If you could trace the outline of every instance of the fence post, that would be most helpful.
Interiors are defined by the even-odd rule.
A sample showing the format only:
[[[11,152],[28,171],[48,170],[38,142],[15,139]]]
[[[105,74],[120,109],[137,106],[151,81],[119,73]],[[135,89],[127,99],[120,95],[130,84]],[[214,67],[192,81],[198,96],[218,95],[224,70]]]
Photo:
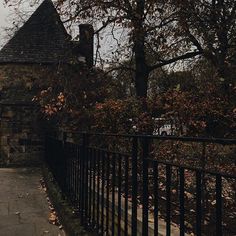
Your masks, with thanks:
[[[86,134],[84,134],[84,142],[83,146],[84,150],[84,155],[85,171],[85,212],[86,228],[88,225],[88,208],[89,210],[88,201],[88,191],[89,185],[88,187],[89,181],[89,176],[88,172],[89,173],[88,169],[89,167],[88,163],[89,157],[88,159],[89,151],[88,153],[89,140],[89,136],[86,132]]]
[[[88,200],[88,162],[87,155],[88,139],[88,135],[87,133],[83,133],[82,148],[80,167],[81,172],[80,187],[81,185],[80,194],[81,194],[80,199],[81,200],[80,205],[81,220],[81,224],[84,226],[86,226],[87,222],[86,216],[87,218]]]
[[[47,164],[49,164],[48,159],[48,158],[50,151],[48,147],[50,146],[48,144],[49,140],[47,132],[44,139],[44,162],[45,160]]]
[[[149,202],[148,183],[148,160],[147,160],[149,152],[149,142],[148,138],[143,138],[142,143],[142,165],[143,183],[143,187],[142,192],[143,190],[142,202],[143,206],[142,223],[142,235],[148,235],[148,210]]]
[[[65,145],[67,138],[67,133],[65,132],[63,132],[62,140],[63,142],[63,147]]]
[[[63,183],[62,185],[63,189],[65,192],[66,193],[67,193],[66,189],[67,185],[67,168],[66,147],[67,133],[65,132],[63,132],[62,141],[62,145],[61,160],[61,164],[62,176],[63,180],[62,178]]]
[[[133,138],[132,149],[132,236],[136,236],[137,234],[137,167],[138,149],[138,139],[135,135]]]

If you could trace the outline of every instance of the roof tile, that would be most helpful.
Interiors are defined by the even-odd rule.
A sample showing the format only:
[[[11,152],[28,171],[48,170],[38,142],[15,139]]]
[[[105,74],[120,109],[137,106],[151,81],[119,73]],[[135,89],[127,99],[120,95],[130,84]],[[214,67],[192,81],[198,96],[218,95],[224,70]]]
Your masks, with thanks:
[[[32,15],[26,23],[22,26],[2,49],[0,52],[0,63],[56,63],[60,62],[65,63],[69,63],[75,59],[75,56],[73,56],[73,50],[69,35],[68,35],[60,18],[51,0],[45,0],[37,9]]]

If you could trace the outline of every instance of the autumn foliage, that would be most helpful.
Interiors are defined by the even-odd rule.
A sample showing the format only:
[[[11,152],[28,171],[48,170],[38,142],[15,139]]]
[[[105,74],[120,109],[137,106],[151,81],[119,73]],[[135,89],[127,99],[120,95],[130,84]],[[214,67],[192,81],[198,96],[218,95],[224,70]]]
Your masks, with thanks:
[[[219,137],[233,137],[235,134],[235,110],[234,103],[230,100],[224,94],[220,94],[221,84],[214,81],[197,81],[192,88],[187,88],[179,84],[171,88],[167,88],[160,92],[149,97],[145,100],[127,96],[124,93],[124,99],[116,98],[115,93],[116,88],[114,85],[111,77],[107,77],[103,74],[95,74],[79,78],[76,82],[76,87],[68,84],[59,91],[52,87],[42,91],[34,100],[40,103],[44,116],[49,120],[57,121],[60,126],[75,130],[91,130],[99,132],[118,133],[139,133],[152,134],[155,126],[153,118],[158,117],[162,117],[173,122],[176,127],[177,135]],[[142,107],[145,102],[146,108]],[[69,81],[74,83],[73,80]]]

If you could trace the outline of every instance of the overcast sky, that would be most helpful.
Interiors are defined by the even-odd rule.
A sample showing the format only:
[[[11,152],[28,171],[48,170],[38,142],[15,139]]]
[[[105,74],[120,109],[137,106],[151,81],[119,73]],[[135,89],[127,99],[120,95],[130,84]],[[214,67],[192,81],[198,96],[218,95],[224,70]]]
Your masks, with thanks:
[[[4,0],[0,0],[0,46],[4,46],[3,45],[9,38],[6,33],[4,29],[5,27],[9,27],[13,26],[13,21],[16,20],[16,21],[18,20],[14,13],[15,11],[15,10],[19,12],[22,11],[23,8],[25,12],[26,8],[27,9],[26,13],[29,15],[31,15],[32,11],[36,8],[34,7],[30,7],[30,0],[24,2],[24,3],[19,9],[19,6],[17,6],[14,10],[14,7],[12,6],[10,7],[5,5]]]
[[[5,31],[4,33],[3,28],[7,26],[8,25],[7,16],[9,15],[10,11],[9,12],[9,7],[6,7],[4,3],[4,0],[0,0],[0,44],[1,44],[4,38],[5,34]]]
[[[0,49],[9,39],[9,37],[4,29],[7,27],[8,27],[12,26],[12,22],[13,20],[12,15],[13,9],[5,4],[4,1],[5,0],[0,0]]]

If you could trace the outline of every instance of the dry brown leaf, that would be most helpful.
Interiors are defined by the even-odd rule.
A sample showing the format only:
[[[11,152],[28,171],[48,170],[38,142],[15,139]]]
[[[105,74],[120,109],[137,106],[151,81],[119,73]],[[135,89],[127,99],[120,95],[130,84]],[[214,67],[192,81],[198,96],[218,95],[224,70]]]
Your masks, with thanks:
[[[51,212],[50,214],[49,212],[49,219],[48,217],[49,223],[50,223],[55,225],[55,223],[56,225],[58,220],[55,212]]]

